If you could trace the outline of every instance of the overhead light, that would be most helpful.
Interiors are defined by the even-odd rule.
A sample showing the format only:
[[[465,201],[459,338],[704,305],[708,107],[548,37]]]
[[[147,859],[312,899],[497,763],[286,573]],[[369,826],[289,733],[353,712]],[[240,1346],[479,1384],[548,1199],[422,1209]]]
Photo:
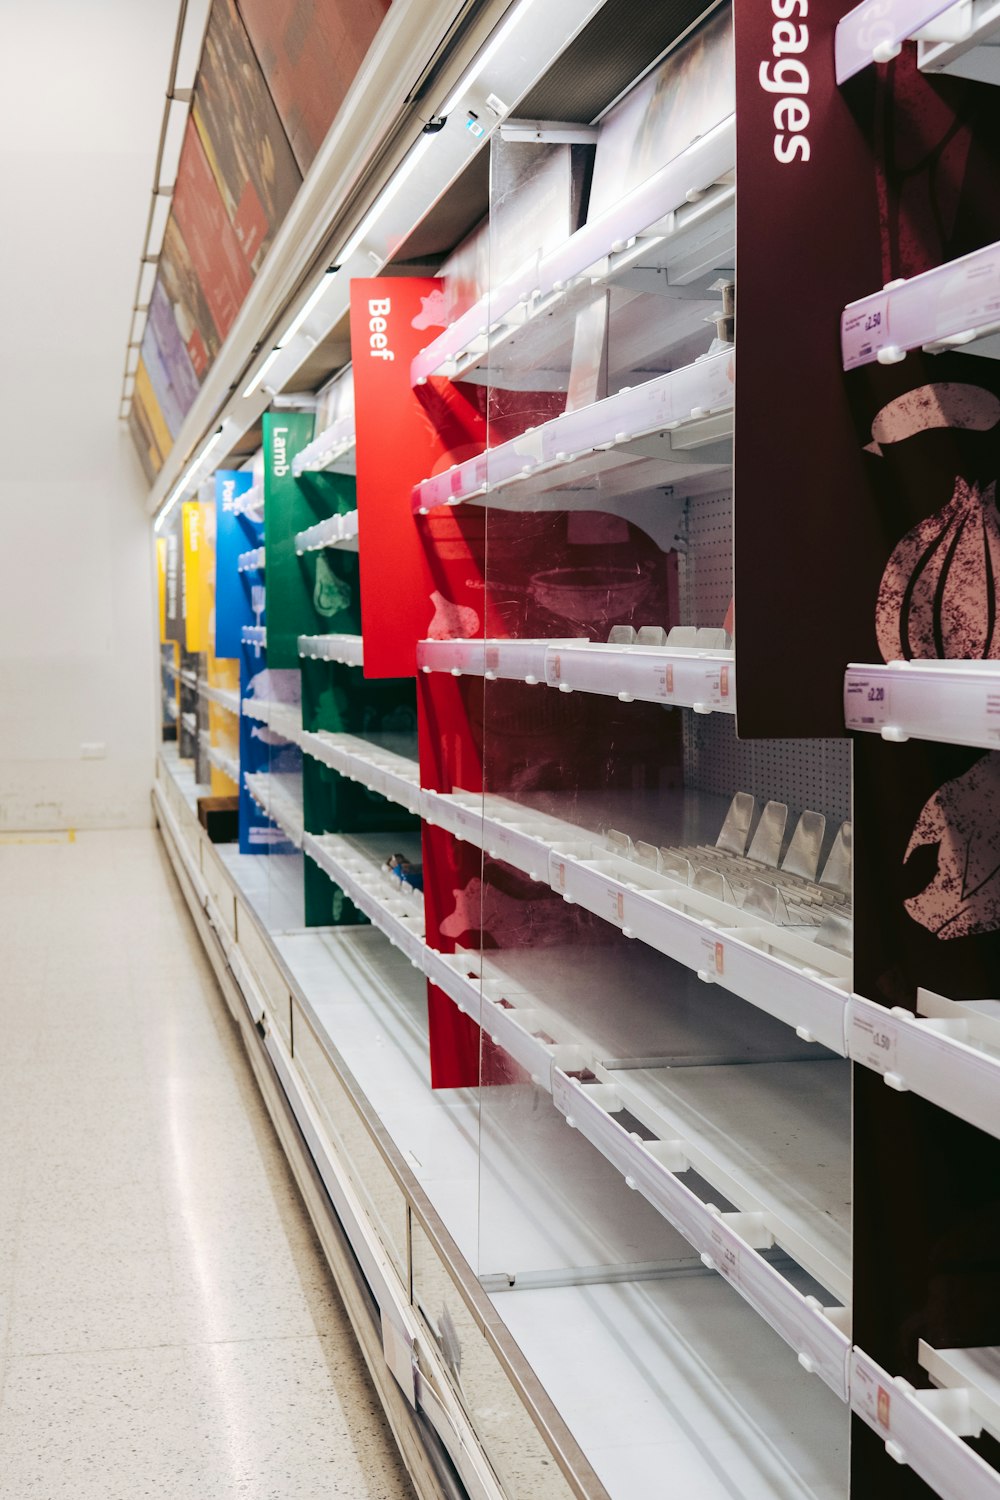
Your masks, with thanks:
[[[387,207],[397,195],[434,142],[435,134],[422,135],[403,160],[370,209],[339,253],[339,259],[342,264],[347,262],[351,256],[363,243],[368,233],[375,225]]]
[[[220,425],[203,446],[184,472],[154,520],[154,530],[159,530],[167,517],[185,493],[195,473],[201,469],[207,459],[222,439],[224,428]]]
[[[262,382],[265,376],[274,363],[281,351],[280,346],[275,346],[269,353],[255,374],[248,383],[242,392],[242,398],[247,399],[255,392]]]
[[[336,268],[331,268],[323,276],[282,336],[278,340],[276,348],[280,350],[286,347],[324,295],[330,283],[331,278],[336,274]]]
[[[491,60],[507,41],[512,31],[518,26],[525,15],[532,7],[533,0],[521,0],[476,57],[438,113],[444,116],[448,116],[475,81],[476,82]]]

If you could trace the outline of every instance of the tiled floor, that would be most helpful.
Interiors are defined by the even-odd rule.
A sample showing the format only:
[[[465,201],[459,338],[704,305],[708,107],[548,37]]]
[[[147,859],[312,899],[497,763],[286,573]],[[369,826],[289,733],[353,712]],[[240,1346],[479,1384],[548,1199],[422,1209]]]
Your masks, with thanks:
[[[156,833],[138,830],[0,845],[0,1500],[138,1500],[142,1497],[212,1500],[395,1500],[413,1495],[350,1328]]]

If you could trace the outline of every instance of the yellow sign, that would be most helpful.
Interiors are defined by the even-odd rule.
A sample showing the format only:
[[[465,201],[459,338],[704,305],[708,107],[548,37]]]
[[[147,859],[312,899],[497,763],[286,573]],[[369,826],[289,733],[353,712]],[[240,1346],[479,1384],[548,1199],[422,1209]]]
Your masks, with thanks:
[[[166,569],[167,543],[165,538],[156,538],[156,556],[159,614],[159,637],[161,644],[166,643]]]
[[[182,527],[184,562],[185,645],[189,653],[206,652],[209,648],[209,624],[213,607],[214,559],[207,530],[205,512],[209,508],[196,500],[182,505]]]

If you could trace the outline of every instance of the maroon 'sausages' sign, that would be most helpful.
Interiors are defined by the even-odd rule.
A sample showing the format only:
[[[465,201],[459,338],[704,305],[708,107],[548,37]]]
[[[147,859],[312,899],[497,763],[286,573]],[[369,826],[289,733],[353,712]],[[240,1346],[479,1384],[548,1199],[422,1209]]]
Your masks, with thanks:
[[[734,0],[737,94],[737,185],[738,369],[735,448],[735,578],[738,609],[738,720],[741,734],[752,736],[843,735],[842,689],[845,664],[859,658],[850,625],[861,613],[849,603],[858,551],[873,542],[862,506],[861,455],[845,394],[839,347],[840,314],[846,303],[880,286],[878,218],[871,147],[851,110],[865,100],[845,97],[834,79],[834,35],[844,0]]]

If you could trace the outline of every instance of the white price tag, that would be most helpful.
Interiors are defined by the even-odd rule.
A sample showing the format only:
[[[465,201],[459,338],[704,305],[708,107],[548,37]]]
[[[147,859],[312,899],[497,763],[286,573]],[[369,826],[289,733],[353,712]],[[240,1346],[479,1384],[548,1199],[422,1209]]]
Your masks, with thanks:
[[[740,1248],[729,1239],[722,1226],[713,1226],[711,1237],[712,1241],[712,1255],[719,1273],[735,1286],[739,1286],[741,1279]]]
[[[848,674],[845,685],[845,721],[848,728],[867,730],[880,728],[890,721],[891,697],[889,684],[879,680]]]
[[[1000,740],[1000,693],[987,691],[985,711],[985,724],[986,736],[992,740]]]
[[[849,1053],[852,1059],[882,1074],[896,1071],[898,1044],[898,1025],[888,1016],[873,1017],[866,1013],[852,1015]]]
[[[725,974],[725,947],[723,941],[708,937],[701,939],[704,954],[702,969],[711,974],[720,976]]]
[[[610,886],[606,888],[604,909],[601,914],[618,926],[623,925],[625,913],[625,892],[620,888]]]
[[[874,1427],[886,1434],[891,1431],[891,1412],[892,1398],[890,1389],[874,1376],[859,1360],[854,1360],[851,1380],[851,1404],[853,1409]]]
[[[566,892],[566,861],[558,860],[553,856],[550,860],[550,884],[556,892]]]
[[[847,309],[842,316],[841,334],[843,368],[848,370],[872,361],[876,358],[878,350],[889,343],[889,295],[884,293],[876,297],[869,298],[856,310]]]
[[[654,679],[656,683],[658,696],[662,698],[671,698],[674,693],[674,666],[671,662],[656,666]]]

